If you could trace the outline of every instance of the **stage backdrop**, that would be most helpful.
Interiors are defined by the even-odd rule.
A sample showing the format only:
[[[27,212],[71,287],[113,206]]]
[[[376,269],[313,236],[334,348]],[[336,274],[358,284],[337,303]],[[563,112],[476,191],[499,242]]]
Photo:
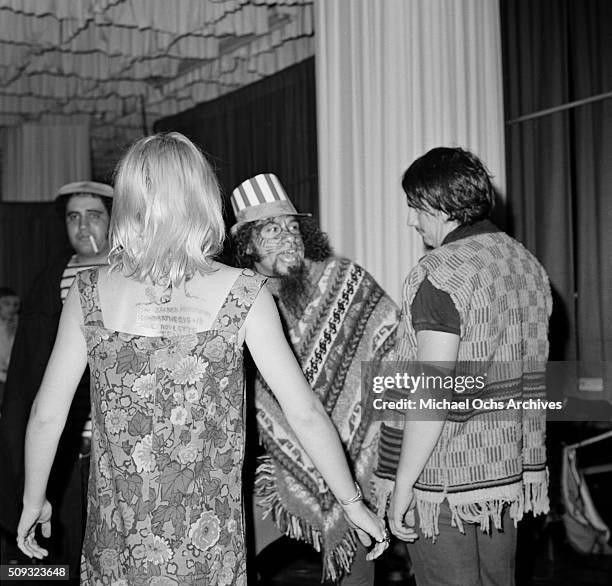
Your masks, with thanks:
[[[174,116],[159,120],[154,126],[154,131],[178,131],[186,135],[203,149],[214,166],[225,196],[228,226],[234,221],[229,200],[230,191],[244,180],[259,173],[271,172],[277,175],[300,212],[318,213],[317,171],[316,101],[314,75],[314,57],[304,61],[260,81]]]
[[[612,401],[612,264],[609,259],[612,248],[612,67],[612,3],[608,0],[541,0],[502,0],[501,7],[505,74],[508,168],[508,199],[511,203],[514,232],[542,261],[550,276],[556,298],[551,328],[551,359],[601,362],[599,367],[579,373],[589,379],[589,391],[579,392],[580,396]]]
[[[487,0],[402,0],[329,2],[325,0],[315,0],[315,52],[317,76],[317,114],[319,122],[319,162],[321,219],[338,251],[357,261],[371,272],[392,297],[399,300],[402,281],[424,251],[421,237],[406,225],[407,209],[400,182],[403,172],[418,157],[436,146],[459,146],[472,150],[485,161],[502,196],[505,192],[505,175],[501,51],[498,2]]]

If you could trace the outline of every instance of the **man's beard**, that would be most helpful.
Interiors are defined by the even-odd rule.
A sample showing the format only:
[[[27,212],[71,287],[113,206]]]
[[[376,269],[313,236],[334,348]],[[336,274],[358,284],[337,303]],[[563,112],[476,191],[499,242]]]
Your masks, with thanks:
[[[278,292],[279,299],[286,308],[298,319],[302,316],[307,306],[310,289],[310,285],[308,271],[306,263],[302,262],[298,266],[292,267],[288,270],[287,274],[281,277]]]

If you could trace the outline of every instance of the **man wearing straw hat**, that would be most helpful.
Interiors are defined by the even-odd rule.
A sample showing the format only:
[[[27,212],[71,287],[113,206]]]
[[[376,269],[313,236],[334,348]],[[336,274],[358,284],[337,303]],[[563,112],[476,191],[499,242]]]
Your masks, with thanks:
[[[65,222],[67,235],[72,249],[44,268],[36,278],[23,304],[9,368],[0,422],[0,495],[3,505],[0,509],[0,527],[9,534],[15,534],[20,512],[24,472],[23,461],[25,429],[32,403],[39,386],[54,343],[63,302],[78,271],[106,264],[109,247],[107,238],[113,194],[112,186],[92,181],[80,181],[63,185],[57,192],[55,202],[58,213]],[[51,557],[49,563],[70,564],[71,575],[77,576],[82,540],[82,518],[81,501],[83,485],[87,482],[88,457],[90,440],[89,411],[89,381],[87,371],[78,387],[58,450],[58,456],[50,477],[49,496],[56,513],[49,546]],[[12,552],[3,552],[3,560],[12,558]]]
[[[244,181],[233,191],[231,200],[237,222],[231,228],[238,264],[255,270],[268,277],[267,285],[274,295],[290,341],[305,374],[337,428],[364,496],[368,498],[378,442],[379,425],[370,409],[361,400],[361,361],[373,363],[382,359],[393,343],[398,317],[397,306],[364,269],[347,259],[332,256],[328,240],[310,215],[298,213],[275,174],[265,173]],[[345,573],[343,584],[373,585],[374,566],[365,561],[365,549],[357,541],[335,501],[291,432],[275,401],[259,376],[255,384],[258,430],[265,452],[256,471],[256,501],[261,510],[254,511],[256,548],[259,552],[270,540],[271,520],[276,528],[272,533],[278,538],[279,532],[309,543],[323,553],[324,577],[336,580]]]

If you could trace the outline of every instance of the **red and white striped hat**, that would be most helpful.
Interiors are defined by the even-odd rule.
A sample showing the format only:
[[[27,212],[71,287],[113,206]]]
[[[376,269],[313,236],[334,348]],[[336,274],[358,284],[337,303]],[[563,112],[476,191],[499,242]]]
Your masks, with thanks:
[[[263,173],[255,176],[243,182],[232,191],[231,202],[236,219],[236,223],[230,228],[233,235],[243,224],[271,217],[284,215],[307,216],[312,214],[298,213],[296,209],[288,197],[278,178],[273,173]]]

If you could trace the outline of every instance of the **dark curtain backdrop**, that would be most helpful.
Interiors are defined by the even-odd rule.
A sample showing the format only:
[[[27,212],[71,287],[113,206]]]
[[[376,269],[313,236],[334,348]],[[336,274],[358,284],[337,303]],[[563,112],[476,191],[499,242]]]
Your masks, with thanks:
[[[26,294],[36,274],[62,251],[69,247],[64,225],[56,212],[52,203],[0,203],[0,285],[10,286],[22,297]]]
[[[203,103],[180,114],[157,121],[154,127],[155,131],[178,131],[186,135],[202,148],[215,167],[226,201],[225,217],[229,224],[234,221],[229,200],[232,189],[245,179],[262,172],[272,172],[276,174],[299,211],[318,214],[318,186],[315,79],[314,58],[310,58],[274,75],[210,102]]]
[[[177,130],[191,138],[206,152],[217,172],[226,201],[225,214],[228,224],[234,221],[228,196],[237,184],[253,175],[263,172],[273,172],[277,174],[299,211],[318,214],[318,191],[316,113],[314,58],[310,58],[261,81],[177,115],[160,120],[155,125],[155,131]],[[57,217],[51,203],[0,203],[0,285],[12,286],[21,296],[26,293],[35,275],[63,249],[68,245],[63,224]]]
[[[612,195],[612,100],[607,99],[514,124],[513,119],[541,110],[612,91],[612,3],[608,0],[501,0],[507,132],[508,199],[513,233],[536,254],[548,270],[555,293],[555,306],[551,328],[551,358],[557,360],[612,361]]]

